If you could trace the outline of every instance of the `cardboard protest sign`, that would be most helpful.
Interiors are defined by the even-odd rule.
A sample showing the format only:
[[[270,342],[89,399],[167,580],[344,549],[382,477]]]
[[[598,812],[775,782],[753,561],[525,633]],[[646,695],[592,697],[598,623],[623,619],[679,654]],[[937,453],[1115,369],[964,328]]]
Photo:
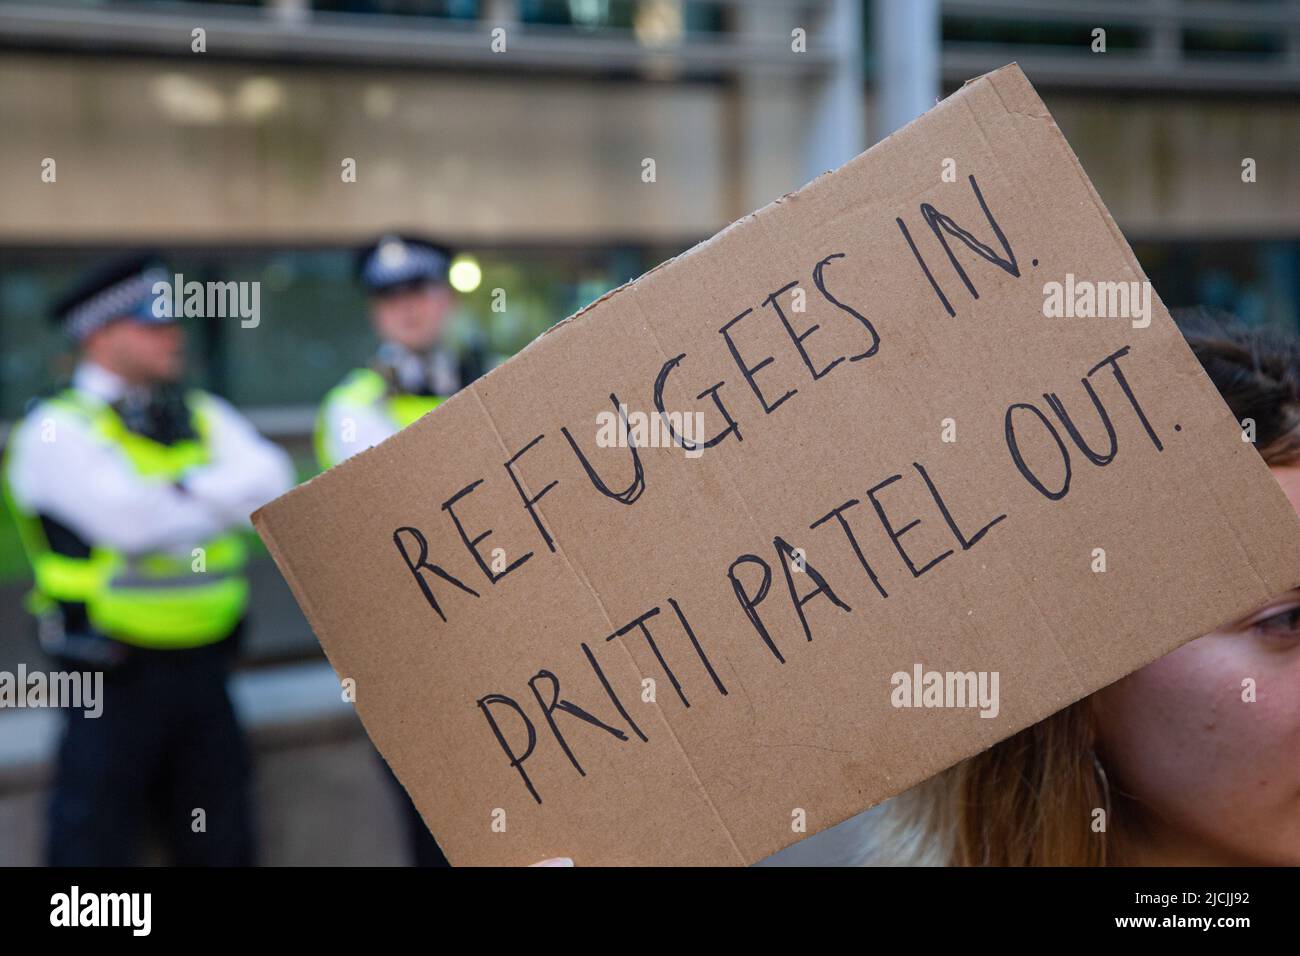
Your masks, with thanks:
[[[1016,66],[979,78],[873,149],[589,306],[410,428],[261,509],[254,520],[341,678],[354,688],[357,711],[454,864],[519,864],[565,854],[582,864],[748,864],[838,822],[1021,729],[1300,582],[1300,535],[1287,501],[1194,359],[1048,113]]]

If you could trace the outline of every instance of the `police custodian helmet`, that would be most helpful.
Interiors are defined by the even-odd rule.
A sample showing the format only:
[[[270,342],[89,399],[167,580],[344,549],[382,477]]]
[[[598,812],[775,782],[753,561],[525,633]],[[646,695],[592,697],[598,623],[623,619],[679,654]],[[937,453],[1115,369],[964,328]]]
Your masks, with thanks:
[[[359,250],[356,260],[357,278],[369,294],[378,295],[425,283],[442,284],[446,282],[452,254],[448,248],[436,242],[413,236],[387,234]]]
[[[114,259],[90,271],[53,305],[50,318],[73,340],[81,341],[89,334],[116,319],[128,317],[137,321],[162,323],[173,321],[170,309],[155,309],[155,283],[170,282],[171,276],[161,257],[157,253],[145,252]]]

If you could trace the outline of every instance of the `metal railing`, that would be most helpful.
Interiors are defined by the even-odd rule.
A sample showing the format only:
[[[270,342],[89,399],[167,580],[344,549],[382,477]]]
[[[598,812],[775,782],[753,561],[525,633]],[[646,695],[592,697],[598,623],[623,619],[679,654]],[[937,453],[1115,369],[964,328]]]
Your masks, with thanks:
[[[652,34],[598,18],[566,25],[538,22],[527,0],[483,0],[466,6],[476,17],[387,13],[344,13],[316,8],[309,0],[267,0],[246,7],[189,2],[161,4],[118,2],[97,5],[1,0],[0,43],[9,46],[182,55],[190,52],[190,31],[198,24],[207,30],[210,56],[402,65],[515,73],[525,71],[567,74],[621,73],[659,79],[725,78],[762,72],[817,77],[843,66],[829,17],[834,4],[817,0],[624,0],[621,6],[636,11],[656,7],[676,12],[667,29]],[[1300,89],[1300,0],[943,0],[942,74],[950,86],[1017,59],[1039,85],[1087,88],[1249,92],[1293,92]],[[1092,53],[1087,37],[1094,28],[1106,29],[1112,39],[1106,53]],[[717,13],[717,29],[692,29],[692,12],[704,8]],[[790,27],[807,30],[807,52],[792,56]],[[492,50],[492,29],[506,28],[508,57]],[[978,40],[963,35],[970,24],[978,24]],[[871,0],[862,0],[870,20]]]
[[[723,78],[736,73],[820,74],[836,66],[834,46],[818,42],[816,29],[830,4],[781,0],[714,0],[709,6],[723,8],[738,21],[755,22],[754,12],[805,25],[810,38],[805,52],[792,54],[790,33],[752,29],[680,30],[651,34],[620,26],[548,24],[521,19],[517,0],[480,3],[478,19],[380,13],[348,13],[317,10],[295,2],[243,7],[189,3],[159,5],[126,3],[87,7],[56,3],[0,2],[0,43],[10,46],[179,55],[191,53],[191,30],[200,25],[206,32],[207,55],[216,57],[265,58],[489,70],[506,72],[537,71],[552,73],[639,73],[658,78]],[[494,29],[505,28],[505,54],[493,47]]]
[[[946,39],[942,59],[943,80],[954,85],[1015,58],[1039,86],[1140,90],[1163,89],[1197,92],[1294,92],[1300,89],[1300,0],[1048,0],[943,0]],[[986,30],[1057,32],[1067,43],[953,40],[961,25],[977,22]],[[1093,52],[1089,40],[1097,27],[1108,32],[1107,52]]]

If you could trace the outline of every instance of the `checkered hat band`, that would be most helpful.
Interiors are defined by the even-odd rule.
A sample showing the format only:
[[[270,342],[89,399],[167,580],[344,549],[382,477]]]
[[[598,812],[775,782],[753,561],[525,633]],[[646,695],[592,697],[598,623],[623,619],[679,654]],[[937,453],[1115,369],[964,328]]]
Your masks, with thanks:
[[[407,245],[403,253],[395,262],[387,263],[381,249],[371,254],[363,271],[363,282],[371,288],[382,288],[403,283],[420,280],[442,281],[445,277],[448,264],[446,257],[433,249]]]
[[[64,320],[64,329],[71,338],[79,340],[111,320],[122,316],[142,314],[152,317],[152,307],[155,297],[152,289],[156,283],[168,279],[162,270],[151,270],[140,275],[129,278],[98,293],[69,312]]]

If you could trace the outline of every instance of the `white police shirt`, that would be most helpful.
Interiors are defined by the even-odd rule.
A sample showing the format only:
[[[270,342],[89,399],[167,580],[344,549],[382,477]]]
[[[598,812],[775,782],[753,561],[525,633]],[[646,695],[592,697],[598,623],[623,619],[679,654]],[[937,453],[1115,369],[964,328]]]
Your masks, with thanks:
[[[122,451],[95,436],[84,419],[51,403],[40,403],[16,428],[11,438],[9,479],[15,500],[28,512],[46,515],[66,526],[85,541],[129,554],[185,550],[227,530],[248,526],[248,514],[294,486],[294,473],[288,454],[262,436],[227,402],[212,395],[212,432],[210,440],[211,461],[185,474],[182,489],[166,479],[140,477]],[[74,373],[73,388],[111,403],[121,398],[129,387],[120,377],[93,363],[83,362]]]
[[[382,403],[359,405],[330,400],[323,409],[324,441],[330,462],[337,464],[384,441],[400,430]],[[425,354],[414,353],[395,343],[383,343],[376,356],[378,363],[391,369],[401,387],[414,394],[427,386],[438,396],[448,397],[461,389],[460,373],[454,353],[439,348]]]

